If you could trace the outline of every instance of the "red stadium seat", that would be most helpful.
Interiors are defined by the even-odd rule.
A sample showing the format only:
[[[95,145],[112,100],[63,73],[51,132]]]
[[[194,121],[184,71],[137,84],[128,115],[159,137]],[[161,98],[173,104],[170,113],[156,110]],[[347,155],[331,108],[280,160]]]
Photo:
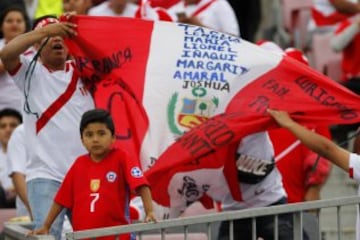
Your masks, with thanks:
[[[314,33],[312,39],[312,50],[311,54],[313,63],[313,67],[320,72],[328,76],[332,79],[336,81],[340,81],[341,73],[341,66],[342,54],[334,52],[331,47],[330,43],[333,33]]]
[[[280,0],[281,13],[280,11],[282,21],[278,21],[277,24],[278,31],[287,33],[290,41],[288,44],[295,47],[300,49],[304,49],[306,45],[307,40],[306,35],[307,37],[307,26],[309,21],[311,17],[311,8],[313,5],[313,0]]]

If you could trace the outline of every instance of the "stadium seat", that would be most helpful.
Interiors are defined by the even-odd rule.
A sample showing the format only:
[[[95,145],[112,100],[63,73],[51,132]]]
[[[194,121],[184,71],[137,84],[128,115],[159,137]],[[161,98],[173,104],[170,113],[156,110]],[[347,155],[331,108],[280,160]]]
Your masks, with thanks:
[[[342,71],[341,66],[341,56],[339,57],[337,56],[336,58],[332,59],[330,59],[326,66],[326,70],[325,74],[330,78],[336,81],[341,82]]]
[[[281,13],[281,20],[277,21],[277,28],[279,32],[286,32],[289,36],[289,45],[300,49],[304,50],[307,40],[306,35],[307,37],[307,26],[309,21],[311,17],[311,8],[313,5],[313,0],[279,0],[280,2],[279,4],[281,8],[280,15]]]
[[[12,218],[16,216],[16,209],[0,209],[0,232],[2,232],[4,228],[4,223],[8,221]]]
[[[308,45],[309,43],[308,24],[311,18],[311,10],[309,9],[301,9],[298,13],[295,23],[293,31],[293,35],[294,45],[295,47],[304,51],[307,51]]]
[[[296,23],[299,11],[306,10],[310,10],[313,5],[313,0],[281,0],[282,11],[283,19],[284,23],[283,21],[284,26],[287,31],[292,31],[292,30]]]
[[[328,76],[332,79],[336,81],[340,81],[341,73],[341,66],[342,54],[334,52],[331,48],[330,43],[333,33],[314,33],[312,37],[312,45],[311,58],[313,63],[313,67],[320,72]]]

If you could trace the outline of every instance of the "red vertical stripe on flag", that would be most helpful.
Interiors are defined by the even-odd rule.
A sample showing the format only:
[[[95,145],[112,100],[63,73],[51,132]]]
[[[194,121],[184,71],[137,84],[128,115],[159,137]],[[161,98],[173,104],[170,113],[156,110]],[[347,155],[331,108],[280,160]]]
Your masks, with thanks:
[[[81,78],[90,89],[93,95],[96,107],[108,110],[112,115],[115,125],[116,132],[115,133],[116,141],[115,146],[125,149],[134,157],[139,157],[140,147],[148,127],[148,120],[142,105],[145,78],[150,49],[151,40],[154,22],[130,18],[77,16],[71,19],[78,27],[79,35],[75,38],[64,39],[77,64],[77,68]],[[109,32],[110,28],[118,30]]]

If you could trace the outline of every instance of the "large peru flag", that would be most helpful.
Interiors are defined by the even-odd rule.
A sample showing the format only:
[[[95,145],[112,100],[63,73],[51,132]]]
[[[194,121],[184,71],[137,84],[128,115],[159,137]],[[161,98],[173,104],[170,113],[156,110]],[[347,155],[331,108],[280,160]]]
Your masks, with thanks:
[[[144,170],[152,186],[153,196],[156,202],[164,206],[178,206],[191,203],[205,194],[215,199],[225,191],[231,191],[235,199],[241,200],[241,195],[234,176],[235,167],[233,159],[238,142],[245,135],[275,127],[274,123],[266,113],[268,107],[289,111],[299,121],[304,124],[328,125],[338,123],[352,123],[360,120],[360,98],[331,80],[304,65],[284,56],[271,53],[241,39],[205,28],[167,22],[154,22],[137,19],[79,16],[72,19],[78,26],[78,36],[66,41],[76,61],[79,72],[94,94],[96,105],[110,110],[116,122],[117,145],[126,149],[135,157],[139,157]]]

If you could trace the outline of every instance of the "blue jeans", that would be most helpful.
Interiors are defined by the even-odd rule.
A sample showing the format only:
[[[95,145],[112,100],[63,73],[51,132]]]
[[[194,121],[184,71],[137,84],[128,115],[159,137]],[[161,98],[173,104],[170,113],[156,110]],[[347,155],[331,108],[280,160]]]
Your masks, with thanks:
[[[32,212],[34,228],[36,229],[42,226],[47,216],[51,206],[53,203],[54,198],[61,184],[60,182],[54,180],[41,178],[37,178],[29,181],[27,183],[28,198],[29,202]],[[65,210],[63,210],[58,216],[55,220],[50,230],[50,234],[54,236],[56,240],[60,240],[61,238],[62,228],[64,220]]]

